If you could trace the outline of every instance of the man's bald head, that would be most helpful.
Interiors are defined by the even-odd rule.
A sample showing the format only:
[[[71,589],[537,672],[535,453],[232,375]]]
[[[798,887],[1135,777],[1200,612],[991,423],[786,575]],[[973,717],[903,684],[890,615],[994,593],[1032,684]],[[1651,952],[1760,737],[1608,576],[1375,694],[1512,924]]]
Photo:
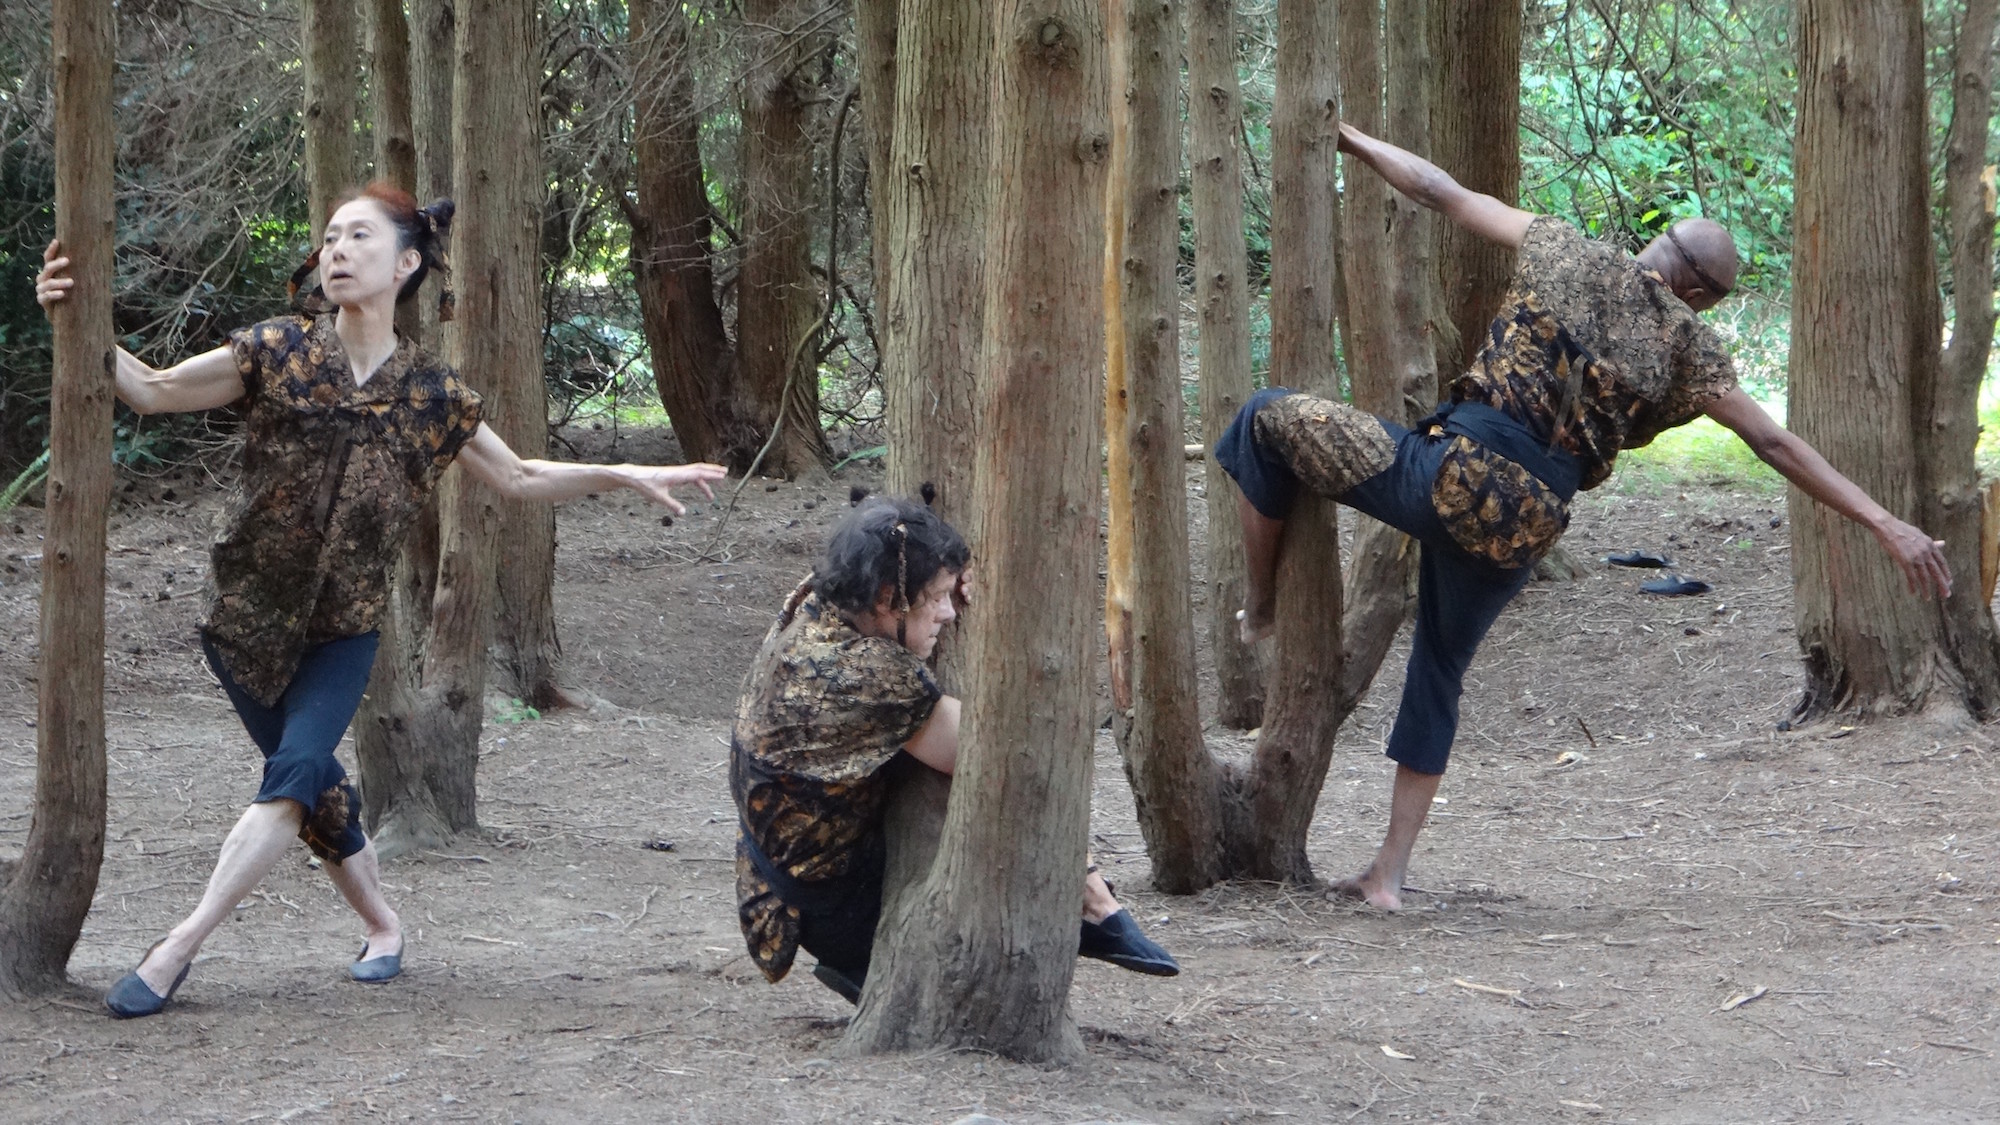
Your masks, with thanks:
[[[1652,241],[1639,256],[1640,261],[1661,273],[1678,296],[1701,311],[1727,296],[1735,287],[1739,266],[1738,253],[1733,239],[1724,227],[1708,218],[1688,218],[1675,223],[1666,234]]]

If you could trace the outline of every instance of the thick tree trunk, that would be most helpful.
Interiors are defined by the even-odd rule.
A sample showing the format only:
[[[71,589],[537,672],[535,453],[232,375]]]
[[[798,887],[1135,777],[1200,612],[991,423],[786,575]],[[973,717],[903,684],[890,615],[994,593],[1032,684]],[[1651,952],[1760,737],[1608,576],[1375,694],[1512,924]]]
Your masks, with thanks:
[[[1434,162],[1465,186],[1514,205],[1519,199],[1519,127],[1522,0],[1430,0],[1432,42],[1436,44],[1431,126]],[[1447,321],[1455,328],[1456,340],[1440,333],[1438,368],[1453,374],[1467,368],[1500,305],[1514,268],[1514,252],[1448,222],[1439,222],[1437,261]]]
[[[1791,427],[1893,514],[1922,521],[1926,457],[1970,457],[1970,448],[1941,450],[1953,435],[1937,426],[1940,318],[1929,225],[1922,25],[1919,6],[1899,0],[1803,0],[1796,38],[1799,76],[1790,415]],[[1790,493],[1797,623],[1809,679],[1798,713],[1807,718],[1830,711],[1860,714],[1911,710],[1931,703],[1989,705],[1993,663],[1989,646],[1974,663],[1959,664],[1944,616],[1910,593],[1898,568],[1867,532],[1794,490]],[[1969,582],[1974,543],[1955,545],[1958,574]]]
[[[1194,660],[1178,332],[1181,18],[1173,0],[1116,0],[1107,6],[1111,33],[1113,141],[1105,257],[1107,314],[1106,421],[1109,491],[1106,629],[1109,645],[1114,730],[1131,783],[1157,886],[1184,894],[1212,884],[1220,876],[1219,769],[1202,741]]]
[[[761,471],[789,478],[820,467],[830,460],[818,417],[818,370],[812,339],[821,315],[819,290],[812,275],[810,257],[818,204],[813,175],[815,131],[826,94],[819,86],[817,59],[830,45],[829,25],[820,5],[809,0],[746,0],[742,10],[748,56],[753,62],[744,79],[741,135],[745,241],[738,290],[738,359],[745,414],[763,435],[780,428]]]
[[[1191,125],[1196,294],[1201,321],[1197,348],[1203,440],[1211,449],[1253,389],[1250,350],[1249,299],[1240,152],[1243,100],[1237,74],[1237,41],[1232,0],[1191,0],[1188,9],[1189,114]],[[1216,720],[1226,727],[1247,730],[1262,724],[1265,674],[1256,648],[1242,643],[1234,614],[1244,603],[1246,572],[1234,482],[1211,457],[1203,462],[1208,525],[1208,622],[1217,680]]]
[[[737,421],[735,410],[735,356],[715,294],[711,250],[712,225],[699,142],[701,115],[696,105],[687,28],[681,5],[660,0],[634,0],[630,5],[635,113],[634,163],[636,206],[629,209],[631,255],[644,330],[653,361],[656,385],[686,459],[715,461],[740,472],[747,469],[763,438]]]
[[[878,281],[884,392],[889,437],[888,486],[893,492],[916,493],[925,482],[934,486],[938,511],[961,528],[971,528],[976,512],[972,502],[973,430],[984,296],[981,254],[988,200],[989,71],[992,48],[991,16],[978,0],[912,2],[896,33],[903,54],[897,64],[893,140],[883,173],[873,181],[888,274]]]
[[[1334,735],[1346,713],[1336,705],[1344,660],[1341,621],[1342,591],[1334,503],[1305,494],[1293,510],[1282,546],[1277,588],[1279,611],[1262,731],[1248,773],[1227,780],[1235,795],[1225,808],[1232,871],[1255,878],[1311,882],[1304,839],[1330,757]],[[1337,154],[1337,79],[1335,15],[1330,6],[1304,0],[1280,0],[1272,121],[1273,159],[1271,322],[1271,384],[1339,398],[1333,335],[1338,281],[1335,165]]]
[[[351,186],[358,165],[354,132],[357,101],[356,58],[361,45],[356,0],[300,0],[303,45],[305,169],[308,189],[308,206],[313,245],[317,247],[334,198]]]
[[[982,430],[976,474],[983,603],[970,628],[968,695],[958,769],[938,856],[914,903],[879,940],[867,992],[848,1034],[849,1049],[877,1051],[967,1047],[1036,1062],[1073,1062],[1083,1051],[1066,1006],[1077,941],[1077,893],[1086,847],[1091,765],[1095,562],[1099,508],[1102,224],[1106,135],[1106,79],[1101,12],[1086,0],[1011,0],[994,6],[992,197],[984,257],[988,263],[980,391]]]
[[[97,886],[104,847],[107,773],[103,706],[106,520],[112,482],[111,437],[113,347],[113,161],[116,135],[112,115],[115,20],[109,0],[56,0],[52,8],[57,232],[77,285],[54,311],[54,343],[42,598],[40,607],[36,782],[32,820],[19,862],[0,869],[0,996],[44,995],[59,990]]]
[[[1978,395],[1987,369],[1995,323],[1993,283],[1994,197],[1986,176],[1992,85],[1996,0],[1969,0],[1956,37],[1952,112],[1947,143],[1944,196],[1954,315],[1950,346],[1943,351],[1936,388],[1915,387],[1920,525],[1946,543],[1947,556],[1957,581],[1943,613],[1948,659],[1964,680],[1966,700],[1973,711],[1985,716],[2000,707],[2000,645],[1983,583],[1977,582],[1984,534],[1983,494],[1974,454],[1979,438]]]

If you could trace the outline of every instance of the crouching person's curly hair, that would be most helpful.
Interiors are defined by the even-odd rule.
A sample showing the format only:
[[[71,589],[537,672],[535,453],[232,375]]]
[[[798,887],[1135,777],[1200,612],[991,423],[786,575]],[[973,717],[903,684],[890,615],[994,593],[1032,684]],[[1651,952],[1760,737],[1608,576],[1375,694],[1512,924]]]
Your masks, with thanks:
[[[940,571],[963,571],[970,558],[969,548],[957,530],[923,503],[911,498],[877,496],[864,501],[840,520],[814,568],[812,584],[822,600],[847,613],[865,613],[874,608],[880,591],[886,586],[895,592],[891,599],[900,608],[909,606]]]

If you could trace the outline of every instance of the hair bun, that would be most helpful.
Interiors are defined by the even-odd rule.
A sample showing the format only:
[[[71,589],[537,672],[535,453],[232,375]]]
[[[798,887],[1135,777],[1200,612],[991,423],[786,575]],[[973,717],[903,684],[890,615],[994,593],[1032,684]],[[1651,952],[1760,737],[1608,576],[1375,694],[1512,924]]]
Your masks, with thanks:
[[[448,235],[455,212],[455,204],[450,198],[441,198],[420,209],[419,214],[426,218],[439,236]]]

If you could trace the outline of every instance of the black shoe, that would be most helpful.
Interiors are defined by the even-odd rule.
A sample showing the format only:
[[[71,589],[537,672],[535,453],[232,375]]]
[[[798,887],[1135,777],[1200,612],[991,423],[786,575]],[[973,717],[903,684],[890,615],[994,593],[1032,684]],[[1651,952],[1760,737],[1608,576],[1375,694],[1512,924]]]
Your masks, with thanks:
[[[1641,592],[1662,596],[1693,596],[1710,592],[1712,588],[1708,583],[1699,580],[1685,579],[1676,573],[1670,573],[1668,577],[1644,583],[1640,588]]]
[[[1181,971],[1179,965],[1167,951],[1146,937],[1128,911],[1121,909],[1098,923],[1083,921],[1081,929],[1079,955],[1099,959],[1128,970],[1154,976],[1175,976]]]
[[[851,1004],[858,1006],[868,969],[839,970],[818,962],[811,971],[813,976]]]
[[[376,983],[389,981],[400,974],[400,953],[368,959],[369,946],[365,943],[356,959],[350,966],[350,976],[354,981],[364,983]]]
[[[143,1017],[158,1014],[171,999],[190,972],[191,960],[181,970],[164,996],[155,994],[135,970],[127,974],[114,984],[105,997],[106,1005],[114,1016],[121,1019]],[[161,942],[156,942],[141,959],[142,963]]]

